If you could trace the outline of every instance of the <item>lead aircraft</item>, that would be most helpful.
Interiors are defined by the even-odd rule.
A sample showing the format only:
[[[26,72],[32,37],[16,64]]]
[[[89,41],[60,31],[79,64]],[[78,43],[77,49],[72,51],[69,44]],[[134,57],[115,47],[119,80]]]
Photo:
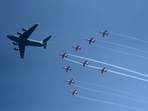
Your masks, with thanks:
[[[14,41],[13,44],[14,45],[18,45],[19,48],[15,48],[13,49],[20,52],[20,57],[23,59],[24,58],[25,46],[35,46],[42,47],[43,46],[45,50],[47,45],[48,40],[52,37],[50,36],[49,36],[43,40],[41,41],[34,40],[30,39],[29,38],[32,33],[36,28],[39,24],[38,23],[32,26],[32,27],[28,29],[22,28],[23,33],[19,32],[16,33],[19,35],[7,35],[7,36],[10,40]]]

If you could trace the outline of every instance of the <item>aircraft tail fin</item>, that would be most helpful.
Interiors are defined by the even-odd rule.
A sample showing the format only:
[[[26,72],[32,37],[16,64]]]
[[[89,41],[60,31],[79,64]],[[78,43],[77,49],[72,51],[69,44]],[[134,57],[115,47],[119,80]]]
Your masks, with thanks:
[[[47,44],[48,40],[53,36],[49,36],[42,41],[44,45],[44,49],[46,49]]]

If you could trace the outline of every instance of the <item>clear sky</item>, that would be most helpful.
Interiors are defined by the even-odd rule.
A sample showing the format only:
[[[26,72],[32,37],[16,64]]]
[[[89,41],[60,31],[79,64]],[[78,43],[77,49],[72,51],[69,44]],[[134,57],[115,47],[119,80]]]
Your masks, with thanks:
[[[148,77],[147,79],[148,71],[147,67],[148,65],[148,40],[147,36],[148,24],[147,20],[148,20],[147,10],[148,0],[139,0],[37,0],[0,0],[0,15],[1,13],[0,22],[1,22],[0,29],[0,38],[1,42],[0,45],[0,110],[3,111],[91,111],[89,110],[98,111],[144,111],[148,110],[148,99],[147,95],[148,89]],[[7,38],[6,35],[11,34],[15,34],[23,28],[29,28],[36,23],[40,24],[30,37],[31,39],[42,40],[52,34],[52,38],[49,40],[46,51],[41,47],[26,47],[25,52],[24,59],[20,58],[19,52],[14,51],[13,48],[18,46],[13,46],[12,41]],[[72,62],[63,59],[57,54],[66,52],[71,55],[67,56]],[[109,35],[103,38],[99,31],[108,29]],[[78,63],[87,59],[91,67],[88,66],[84,67]],[[84,39],[94,37],[96,43],[88,45],[90,44]],[[72,46],[80,44],[83,50],[76,52]],[[62,68],[69,65],[72,67],[72,71],[67,73]],[[109,70],[105,73],[101,74],[97,67],[101,68],[105,67]],[[74,85],[70,85],[65,81],[72,78],[76,81]],[[78,91],[78,95],[73,96],[68,92],[75,89]],[[78,57],[70,56],[72,55],[77,55]],[[97,62],[105,62],[104,64]],[[87,57],[84,59],[81,57]]]

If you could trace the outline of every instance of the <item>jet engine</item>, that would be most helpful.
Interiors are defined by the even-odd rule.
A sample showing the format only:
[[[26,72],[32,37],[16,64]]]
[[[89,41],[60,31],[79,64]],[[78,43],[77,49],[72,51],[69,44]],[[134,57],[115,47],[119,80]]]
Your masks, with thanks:
[[[19,45],[17,43],[13,42],[13,45]]]
[[[18,35],[22,35],[22,33],[21,32],[17,32]]]
[[[15,51],[19,51],[19,49],[18,48],[14,48]]]
[[[24,28],[22,28],[22,31],[28,31],[28,29]]]

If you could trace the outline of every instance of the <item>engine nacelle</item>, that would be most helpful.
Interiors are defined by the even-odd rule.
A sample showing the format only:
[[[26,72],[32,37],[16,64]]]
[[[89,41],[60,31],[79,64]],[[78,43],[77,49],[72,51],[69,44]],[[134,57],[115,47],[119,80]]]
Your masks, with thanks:
[[[17,32],[18,35],[22,35],[22,33],[21,32]]]
[[[19,45],[17,43],[13,42],[13,45]]]
[[[15,51],[19,51],[19,49],[18,48],[14,48]]]
[[[28,31],[28,29],[24,28],[22,28],[22,31]]]

